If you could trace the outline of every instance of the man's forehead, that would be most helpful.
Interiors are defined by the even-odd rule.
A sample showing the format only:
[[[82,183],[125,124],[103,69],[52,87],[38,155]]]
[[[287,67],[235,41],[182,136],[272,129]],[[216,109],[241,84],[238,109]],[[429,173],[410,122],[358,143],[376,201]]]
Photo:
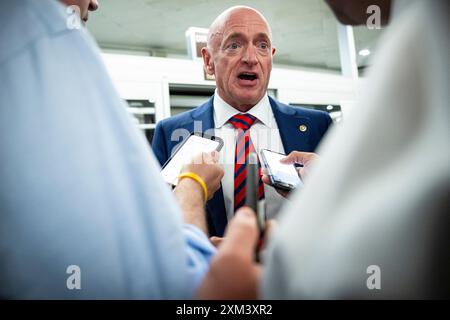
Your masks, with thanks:
[[[246,23],[235,23],[227,25],[222,31],[223,34],[226,34],[232,32],[239,29],[240,30],[258,30],[259,32],[263,32],[268,33],[268,29],[264,23],[255,23],[250,22]]]
[[[264,17],[260,13],[253,9],[244,7],[246,8],[240,8],[227,12],[225,12],[214,21],[210,28],[209,40],[213,44],[217,45],[225,39],[234,34],[252,35],[258,34],[258,36],[265,34],[270,40],[272,37],[270,27]]]
[[[231,35],[242,34],[259,34],[257,35],[265,34],[270,38],[270,33],[268,27],[266,23],[260,20],[256,19],[241,21],[234,20],[230,20],[225,23],[222,28],[215,33],[218,36],[227,37]]]
[[[257,27],[262,29],[260,30],[268,30],[268,28],[267,23],[258,16],[255,15],[251,17],[244,17],[240,15],[234,15],[236,16],[231,16],[225,21],[224,21],[221,32],[225,33],[229,31],[229,29],[238,28],[253,28]]]

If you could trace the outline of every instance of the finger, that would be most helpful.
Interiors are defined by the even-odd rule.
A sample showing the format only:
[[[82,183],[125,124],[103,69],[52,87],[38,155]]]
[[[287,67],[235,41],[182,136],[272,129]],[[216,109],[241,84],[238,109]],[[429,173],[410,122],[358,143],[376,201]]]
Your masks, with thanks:
[[[266,222],[265,235],[265,239],[267,239],[274,231],[278,227],[277,225],[277,221],[273,219],[268,219]]]
[[[211,151],[213,152],[204,153],[204,162],[208,164],[217,164],[219,161],[220,154],[216,151]]]
[[[220,179],[221,181],[224,175],[224,171],[223,169],[219,164],[218,167],[220,170],[218,178],[219,179],[219,183],[220,183]]]
[[[207,153],[206,152],[202,153],[202,159],[204,164],[211,164],[212,160],[212,158],[210,154],[211,153]]]
[[[298,171],[301,178],[303,181],[305,178],[305,167],[300,167]]]
[[[190,163],[191,164],[201,164],[203,161],[203,157],[204,157],[203,153],[199,153],[194,156],[193,157]]]
[[[304,171],[305,167],[296,167],[296,169],[297,173],[301,180],[303,180],[304,176],[302,175],[304,175]]]
[[[209,153],[203,152],[202,155],[202,163],[205,164],[211,164],[212,160],[211,155]]]
[[[277,193],[281,195],[282,197],[287,198],[289,194],[289,192],[282,190],[281,190],[277,188],[276,189]]]
[[[303,156],[301,155],[304,153],[296,151],[292,151],[290,154],[280,160],[280,162],[287,164],[293,164],[297,163],[300,164]]]
[[[225,239],[221,245],[221,251],[224,252],[228,250],[233,253],[253,259],[254,252],[259,236],[255,214],[249,207],[243,207],[237,211],[235,217],[230,222],[225,235]]]
[[[218,151],[212,151],[211,154],[212,160],[213,158],[214,163],[218,163],[219,162],[220,154]]]
[[[269,177],[267,175],[263,174],[262,177],[262,179],[263,183],[264,183],[268,185],[272,186],[272,184]]]
[[[210,242],[216,247],[218,247],[221,243],[223,240],[223,238],[221,237],[213,236],[211,237],[210,238]]]
[[[307,152],[293,151],[286,157],[280,160],[283,163],[290,164],[294,164],[294,163],[298,164],[302,164],[304,165],[308,164],[308,162],[312,161],[318,156],[314,153]]]

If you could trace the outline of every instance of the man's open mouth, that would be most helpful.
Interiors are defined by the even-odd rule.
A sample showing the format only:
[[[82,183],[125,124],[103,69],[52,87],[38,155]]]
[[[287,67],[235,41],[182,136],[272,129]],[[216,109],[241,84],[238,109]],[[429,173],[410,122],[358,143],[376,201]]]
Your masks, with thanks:
[[[242,80],[248,80],[252,81],[258,79],[258,77],[256,73],[248,72],[243,72],[238,75],[238,78]]]

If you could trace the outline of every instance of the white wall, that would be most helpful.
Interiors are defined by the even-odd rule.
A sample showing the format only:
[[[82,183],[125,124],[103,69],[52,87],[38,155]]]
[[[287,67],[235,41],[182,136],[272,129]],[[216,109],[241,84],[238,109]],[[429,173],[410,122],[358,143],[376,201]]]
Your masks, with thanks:
[[[188,60],[103,53],[102,56],[109,72],[122,98],[127,99],[148,99],[155,102],[156,116],[156,122],[170,115],[169,92],[169,84],[214,85],[214,81],[208,81],[203,79],[203,65],[201,60]],[[268,87],[277,90],[279,100],[285,103],[328,104],[335,104],[352,105],[356,99],[356,87],[351,79],[342,76],[336,73],[329,73],[318,70],[312,70],[298,69],[274,66]]]

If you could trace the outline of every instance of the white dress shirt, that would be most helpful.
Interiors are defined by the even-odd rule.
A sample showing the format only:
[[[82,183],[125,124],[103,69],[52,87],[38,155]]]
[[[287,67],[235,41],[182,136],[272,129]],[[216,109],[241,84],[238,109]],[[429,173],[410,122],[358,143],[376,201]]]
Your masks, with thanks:
[[[224,176],[222,180],[222,185],[224,196],[226,210],[228,219],[234,216],[234,172],[235,150],[237,135],[237,131],[228,120],[235,115],[241,112],[228,104],[220,97],[216,90],[214,97],[214,113],[215,135],[223,139],[224,145],[220,153],[220,160],[224,170]],[[259,156],[260,149],[267,149],[278,152],[285,153],[276,121],[274,117],[268,96],[266,94],[254,107],[247,112],[257,118],[250,129],[250,137]],[[265,199],[265,213],[268,218],[274,218],[285,200],[270,186],[264,185]]]
[[[143,135],[135,126],[107,73],[95,43],[84,27],[77,29],[68,28],[66,22],[68,15],[65,7],[55,0],[16,0],[0,2],[0,264],[0,297],[22,299],[75,299],[83,298],[120,299],[179,299],[190,298],[209,266],[209,260],[215,251],[205,234],[193,226],[183,224],[180,209],[160,175],[160,169]],[[65,282],[72,276],[65,271],[73,264],[80,268],[80,289],[69,290]]]
[[[353,298],[363,299],[372,298],[431,298],[449,294],[449,229],[450,157],[449,59],[448,54],[450,47],[448,33],[449,9],[448,1],[406,1],[402,3],[404,10],[394,14],[394,19],[381,40],[369,77],[368,91],[362,94],[360,107],[352,113],[345,123],[325,138],[320,150],[321,162],[312,171],[302,192],[293,194],[291,201],[280,214],[279,223],[269,244],[263,276],[262,292],[265,299],[283,299],[317,298],[322,299]]]

